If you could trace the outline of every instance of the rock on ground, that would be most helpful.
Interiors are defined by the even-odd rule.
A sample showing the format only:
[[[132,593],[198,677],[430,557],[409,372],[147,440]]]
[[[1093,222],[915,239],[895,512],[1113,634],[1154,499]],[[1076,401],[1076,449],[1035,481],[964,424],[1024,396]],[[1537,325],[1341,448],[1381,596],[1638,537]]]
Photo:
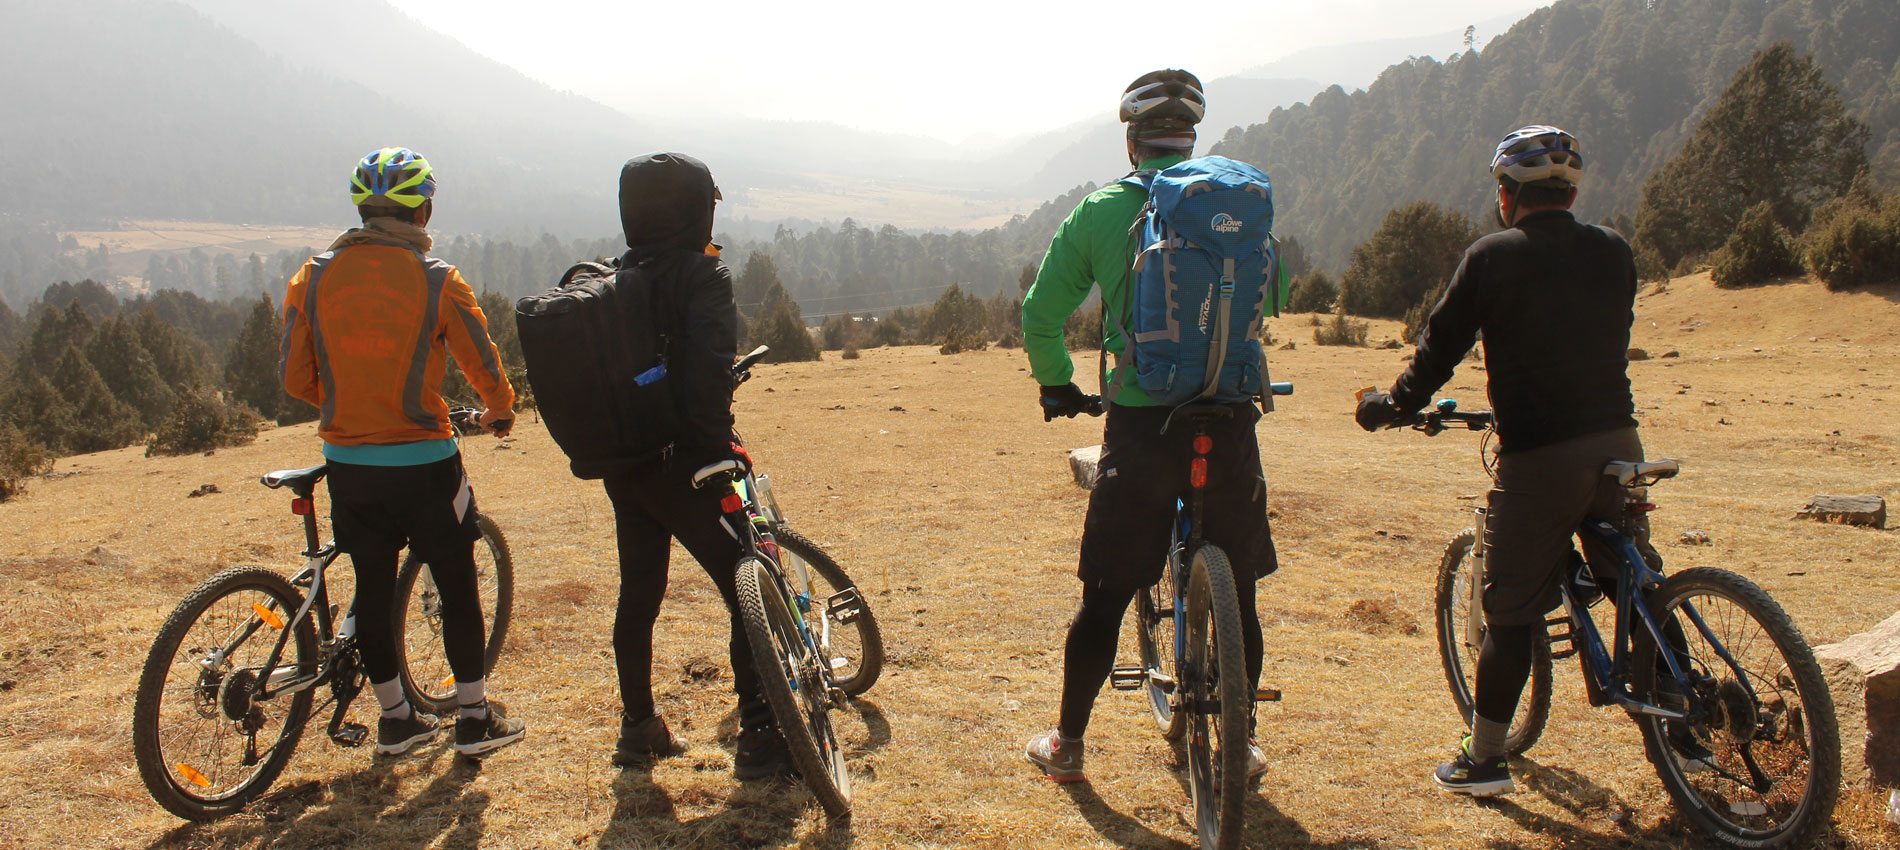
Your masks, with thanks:
[[[1101,445],[1073,449],[1069,454],[1069,462],[1077,485],[1086,490],[1092,490],[1095,486],[1097,471],[1102,451]]]
[[[1886,520],[1886,505],[1883,497],[1875,495],[1816,495],[1795,517],[1884,529]]]
[[[1820,647],[1814,652],[1829,680],[1841,733],[1844,779],[1889,787],[1900,786],[1900,612],[1867,631],[1838,643]]]

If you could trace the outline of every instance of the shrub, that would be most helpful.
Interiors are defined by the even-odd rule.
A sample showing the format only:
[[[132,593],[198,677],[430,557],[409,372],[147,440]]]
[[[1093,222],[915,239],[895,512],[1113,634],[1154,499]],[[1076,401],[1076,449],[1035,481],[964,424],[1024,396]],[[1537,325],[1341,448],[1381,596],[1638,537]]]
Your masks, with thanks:
[[[893,346],[902,344],[903,336],[903,329],[892,321],[885,320],[875,323],[870,334],[870,347]]]
[[[788,300],[783,300],[753,328],[753,343],[769,346],[771,350],[767,357],[769,362],[777,363],[820,360],[818,347],[800,317],[795,304]]]
[[[1417,201],[1393,208],[1372,236],[1352,251],[1347,271],[1339,285],[1338,303],[1345,314],[1386,318],[1400,318],[1448,279],[1458,265],[1466,248],[1481,234],[1466,214],[1442,208],[1427,201]]]
[[[1064,329],[1065,346],[1070,350],[1097,350],[1101,349],[1104,334],[1102,306],[1098,303],[1092,310],[1080,310],[1071,314],[1065,322]]]
[[[1323,271],[1315,270],[1294,280],[1288,300],[1286,311],[1296,313],[1325,313],[1331,311],[1338,298],[1338,288]]]
[[[1350,319],[1343,315],[1335,315],[1331,322],[1316,328],[1314,332],[1314,343],[1321,345],[1348,346],[1362,347],[1366,344],[1369,332],[1369,322]]]
[[[842,350],[854,343],[856,335],[856,322],[849,312],[825,319],[821,327],[820,334],[823,350]]]
[[[1805,265],[1830,290],[1840,290],[1877,283],[1894,283],[1900,275],[1900,192],[1886,197],[1877,207],[1862,201],[1844,198],[1830,202],[1816,211],[1814,222],[1802,239]]]
[[[24,490],[25,479],[50,472],[53,464],[44,447],[33,441],[9,423],[0,420],[0,503],[20,494]]]
[[[842,349],[841,358],[847,360],[852,360],[859,359],[861,355],[857,346],[853,344],[848,344]]]
[[[225,401],[220,394],[211,390],[200,390],[181,396],[171,413],[148,444],[146,455],[177,455],[248,444],[257,437],[259,414],[246,403]]]
[[[967,330],[960,328],[953,328],[944,335],[939,348],[940,354],[950,355],[968,351],[978,351],[985,350],[988,346],[986,335],[976,331]]]
[[[1772,205],[1764,200],[1747,211],[1725,244],[1712,258],[1711,278],[1718,287],[1731,288],[1764,283],[1777,278],[1800,273],[1801,269],[1790,244],[1791,238],[1787,230],[1776,221]]]

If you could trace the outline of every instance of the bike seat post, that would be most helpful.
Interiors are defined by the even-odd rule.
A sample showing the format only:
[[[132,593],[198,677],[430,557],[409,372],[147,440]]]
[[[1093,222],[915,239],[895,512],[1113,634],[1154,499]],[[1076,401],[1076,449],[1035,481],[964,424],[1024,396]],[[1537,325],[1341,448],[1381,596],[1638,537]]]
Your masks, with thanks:
[[[304,554],[308,557],[315,557],[319,551],[321,543],[315,512],[312,485],[311,489],[294,489],[290,512],[301,517],[306,539],[306,549]]]

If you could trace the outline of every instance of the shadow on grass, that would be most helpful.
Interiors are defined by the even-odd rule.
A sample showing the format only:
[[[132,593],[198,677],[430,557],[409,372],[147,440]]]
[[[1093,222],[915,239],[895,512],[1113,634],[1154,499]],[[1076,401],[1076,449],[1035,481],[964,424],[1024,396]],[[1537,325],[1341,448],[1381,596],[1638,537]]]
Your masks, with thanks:
[[[1530,792],[1581,821],[1596,820],[1606,828],[1601,832],[1529,810],[1508,797],[1476,798],[1474,804],[1496,811],[1536,838],[1527,841],[1493,840],[1486,846],[1497,850],[1511,850],[1531,846],[1587,847],[1627,847],[1650,846],[1650,839],[1661,839],[1660,846],[1675,846],[1680,834],[1646,836],[1636,830],[1629,815],[1633,809],[1618,794],[1569,769],[1543,765],[1521,756],[1514,758],[1513,774],[1520,793]]]
[[[417,846],[478,847],[485,831],[483,818],[490,801],[486,791],[470,791],[467,786],[481,773],[481,761],[459,757],[445,744],[414,751],[424,760],[423,771],[435,768],[436,777],[420,792],[406,799],[397,799],[396,759],[375,756],[370,764],[329,782],[305,781],[269,792],[246,808],[244,821],[180,825],[148,846],[155,848],[188,846],[194,848],[277,846],[293,835],[297,841],[319,845],[331,843],[377,846]],[[450,762],[446,769],[439,769],[444,758]]]

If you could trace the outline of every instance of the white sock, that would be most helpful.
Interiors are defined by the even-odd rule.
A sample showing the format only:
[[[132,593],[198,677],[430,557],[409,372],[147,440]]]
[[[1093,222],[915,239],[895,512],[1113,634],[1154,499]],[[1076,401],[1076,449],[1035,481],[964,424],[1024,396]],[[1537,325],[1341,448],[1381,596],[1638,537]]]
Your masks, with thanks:
[[[372,688],[382,709],[382,717],[388,719],[403,719],[411,716],[412,711],[403,692],[400,678],[372,684]]]
[[[487,717],[489,712],[485,695],[485,679],[479,679],[472,682],[456,682],[457,697],[460,708],[458,717],[481,719]]]

